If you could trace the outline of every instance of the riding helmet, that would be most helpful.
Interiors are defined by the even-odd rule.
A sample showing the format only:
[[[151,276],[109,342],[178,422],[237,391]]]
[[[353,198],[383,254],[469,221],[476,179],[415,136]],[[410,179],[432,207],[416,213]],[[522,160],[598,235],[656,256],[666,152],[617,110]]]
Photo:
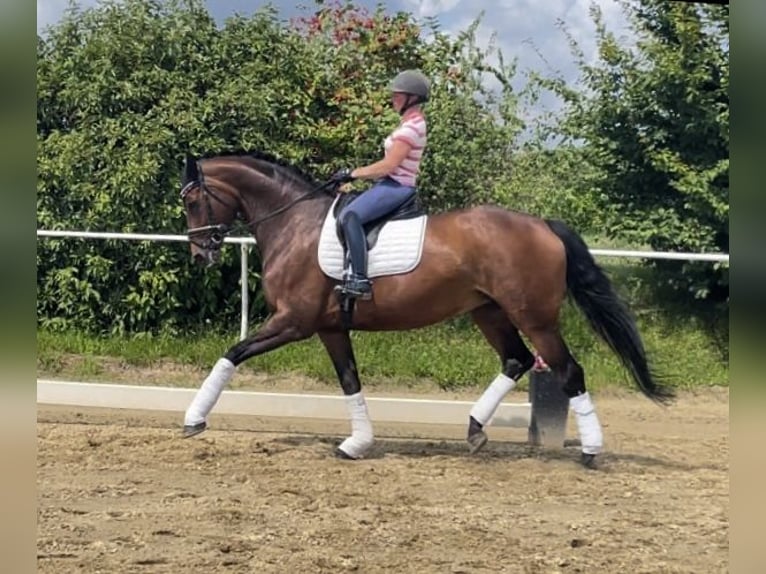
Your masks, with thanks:
[[[391,89],[394,92],[401,92],[416,95],[423,101],[428,101],[430,90],[430,83],[427,77],[419,71],[415,70],[406,70],[399,73],[392,82]]]

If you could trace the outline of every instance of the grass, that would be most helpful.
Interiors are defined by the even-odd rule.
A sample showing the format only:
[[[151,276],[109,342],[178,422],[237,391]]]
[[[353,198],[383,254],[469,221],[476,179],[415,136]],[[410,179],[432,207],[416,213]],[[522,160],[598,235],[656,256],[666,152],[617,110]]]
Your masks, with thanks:
[[[427,382],[446,390],[468,387],[484,387],[499,371],[499,360],[478,331],[465,320],[457,320],[446,324],[409,332],[367,333],[355,332],[352,337],[361,374],[366,385],[387,385],[414,387]],[[186,366],[207,369],[237,340],[236,333],[210,333],[183,338],[161,336],[104,337],[78,333],[60,333],[38,330],[38,375],[49,377],[73,378],[79,380],[108,380],[108,359],[115,360],[124,367],[151,367]],[[651,359],[676,387],[685,389],[728,385],[728,364],[717,340],[698,319],[680,321],[656,314],[639,315],[639,326]],[[564,333],[571,349],[585,369],[587,384],[593,390],[631,385],[614,354],[591,331],[577,311],[567,305],[563,314]],[[273,374],[300,374],[325,383],[334,390],[337,384],[334,371],[321,343],[315,338],[287,346],[248,361],[239,368],[245,372],[263,372]],[[193,379],[189,383],[196,386],[200,381]],[[524,378],[519,388],[524,389]]]
[[[673,385],[681,389],[728,385],[728,310],[692,300],[682,300],[658,289],[655,272],[632,259],[609,259],[603,266],[635,317],[652,365]],[[357,360],[364,385],[421,388],[427,385],[443,389],[484,388],[500,369],[499,359],[468,319],[459,318],[444,324],[410,332],[352,333]],[[83,380],[109,380],[116,370],[132,367],[154,369],[209,369],[238,338],[236,330],[178,337],[141,333],[130,336],[102,336],[76,332],[58,332],[39,328],[38,333],[38,376]],[[615,355],[595,335],[579,312],[567,303],[562,311],[562,327],[566,343],[585,370],[587,386],[593,390],[620,387],[634,388]],[[240,366],[239,372],[305,376],[336,390],[337,382],[331,363],[318,339],[314,339],[290,345],[250,360]],[[200,381],[195,377],[186,377],[188,384],[196,386]],[[524,378],[519,389],[526,388]],[[601,243],[590,237],[592,244]]]

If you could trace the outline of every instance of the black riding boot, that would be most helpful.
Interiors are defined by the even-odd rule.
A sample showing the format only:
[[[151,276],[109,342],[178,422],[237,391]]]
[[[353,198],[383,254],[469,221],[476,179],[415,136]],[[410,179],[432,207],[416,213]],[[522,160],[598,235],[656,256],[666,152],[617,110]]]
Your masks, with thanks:
[[[350,255],[352,272],[351,276],[347,278],[342,288],[343,292],[347,295],[362,298],[369,298],[371,293],[371,283],[367,277],[367,250],[366,239],[361,221],[356,213],[350,212],[344,216],[341,224]]]

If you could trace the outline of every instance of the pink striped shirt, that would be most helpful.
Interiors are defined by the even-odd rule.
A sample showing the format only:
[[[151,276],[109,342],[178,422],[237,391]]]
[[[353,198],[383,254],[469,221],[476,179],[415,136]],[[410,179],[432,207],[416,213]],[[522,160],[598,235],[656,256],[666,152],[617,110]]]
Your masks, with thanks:
[[[422,111],[415,109],[405,113],[399,125],[386,139],[384,145],[386,156],[396,140],[403,141],[411,146],[409,152],[403,161],[388,176],[405,186],[415,187],[420,165],[427,139],[426,121]]]

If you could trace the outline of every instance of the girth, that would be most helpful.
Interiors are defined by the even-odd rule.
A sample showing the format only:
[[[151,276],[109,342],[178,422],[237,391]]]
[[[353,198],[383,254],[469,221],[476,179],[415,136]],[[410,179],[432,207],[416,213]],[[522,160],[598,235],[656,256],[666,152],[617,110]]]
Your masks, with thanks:
[[[388,214],[364,224],[363,227],[366,237],[367,249],[370,250],[374,247],[377,241],[379,233],[383,227],[388,221],[412,219],[427,214],[419,198],[417,193],[412,198],[406,201],[399,207]],[[333,212],[333,216],[336,220],[336,231],[341,244],[345,245],[343,233],[338,217],[342,210],[365,192],[349,192],[341,195],[335,205]]]

